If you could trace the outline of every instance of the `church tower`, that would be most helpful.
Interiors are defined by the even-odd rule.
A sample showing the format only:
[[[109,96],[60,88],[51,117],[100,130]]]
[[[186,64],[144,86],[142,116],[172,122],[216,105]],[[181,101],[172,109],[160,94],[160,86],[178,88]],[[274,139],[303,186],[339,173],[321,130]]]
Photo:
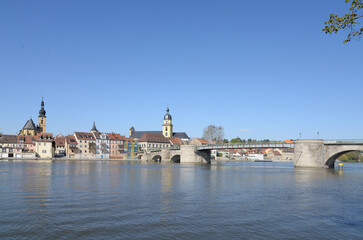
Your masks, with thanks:
[[[173,135],[173,131],[172,118],[170,114],[169,113],[169,109],[167,106],[166,113],[164,116],[163,131],[163,135],[168,138],[171,138]]]
[[[98,132],[97,127],[96,129],[95,120],[93,123],[93,126],[91,130],[89,131],[94,132]]]
[[[41,108],[39,112],[38,121],[39,128],[40,132],[46,132],[46,111],[44,109],[44,104],[43,97],[41,103]]]

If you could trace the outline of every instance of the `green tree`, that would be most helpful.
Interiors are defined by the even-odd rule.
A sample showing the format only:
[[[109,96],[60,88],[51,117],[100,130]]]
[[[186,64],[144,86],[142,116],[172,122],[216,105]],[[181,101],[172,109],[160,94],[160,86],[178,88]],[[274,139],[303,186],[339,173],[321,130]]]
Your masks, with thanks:
[[[325,22],[325,27],[321,30],[328,34],[335,33],[336,33],[340,30],[342,30],[346,29],[350,31],[344,43],[350,42],[352,38],[359,38],[363,33],[363,27],[359,28],[355,28],[359,23],[359,19],[363,17],[362,11],[363,7],[363,0],[345,0],[346,3],[352,2],[348,12],[344,15],[340,17],[339,16],[335,14],[331,14],[330,17],[329,21]]]
[[[339,160],[343,162],[358,161],[359,161],[362,156],[361,155],[359,151],[354,151],[346,153],[339,157]]]
[[[233,144],[241,144],[242,143],[242,139],[238,137],[231,139],[230,143]]]

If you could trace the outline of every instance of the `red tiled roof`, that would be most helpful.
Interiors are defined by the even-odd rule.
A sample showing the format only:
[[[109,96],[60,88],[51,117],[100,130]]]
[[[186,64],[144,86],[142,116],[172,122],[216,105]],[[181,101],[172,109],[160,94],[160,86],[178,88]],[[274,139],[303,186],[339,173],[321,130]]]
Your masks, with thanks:
[[[108,137],[109,135],[110,140],[124,140],[124,137],[122,136],[118,133],[107,133]]]
[[[68,144],[75,144],[76,143],[76,139],[74,135],[68,135],[67,137],[66,135],[66,140]]]
[[[144,134],[141,138],[140,136],[139,142],[148,142],[165,143],[170,143],[168,139],[164,135],[160,134],[149,134],[148,133]]]
[[[272,151],[274,155],[280,155],[282,154],[278,151]]]
[[[17,135],[17,141],[22,143],[31,144],[37,139],[34,138],[36,138],[35,136],[27,135]]]
[[[124,141],[127,142],[135,142],[135,139],[134,138],[130,138],[123,136],[122,136]]]
[[[207,144],[207,142],[203,139],[199,138],[195,138],[195,140],[200,142],[202,144]]]
[[[55,138],[55,145],[58,147],[64,147],[65,145],[65,137],[62,135],[57,135]]]
[[[92,133],[84,132],[74,132],[74,135],[75,133],[77,139],[82,140],[93,140],[94,142],[95,138]]]
[[[17,143],[17,136],[15,135],[8,135],[0,134],[0,143]]]
[[[49,142],[53,141],[53,134],[51,133],[39,133],[32,139],[35,141],[45,142]]]
[[[214,142],[210,140],[198,138],[193,138],[195,139],[192,139],[191,143],[194,144],[192,143],[196,144],[196,142],[202,144],[202,145],[209,144],[214,144]]]
[[[182,142],[181,138],[173,137],[168,139],[171,141],[170,142],[174,145],[182,145],[183,144],[183,140]]]

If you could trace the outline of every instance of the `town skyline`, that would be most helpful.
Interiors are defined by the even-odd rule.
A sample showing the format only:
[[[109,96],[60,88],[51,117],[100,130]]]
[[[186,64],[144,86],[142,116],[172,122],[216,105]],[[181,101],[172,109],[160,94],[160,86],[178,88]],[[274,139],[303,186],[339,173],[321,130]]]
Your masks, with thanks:
[[[224,127],[225,138],[264,139],[280,140],[291,138],[317,138],[317,131],[322,139],[363,138],[362,115],[360,111],[361,67],[363,46],[360,40],[344,44],[345,35],[327,35],[321,31],[330,13],[342,13],[348,6],[342,1],[335,1],[274,2],[208,1],[187,2],[147,1],[111,1],[106,4],[94,1],[67,2],[55,2],[1,1],[0,6],[0,26],[3,30],[0,48],[0,77],[3,89],[0,99],[4,103],[0,120],[0,131],[6,134],[17,134],[29,116],[36,117],[40,97],[44,96],[49,120],[47,131],[66,135],[76,131],[88,131],[95,120],[99,129],[105,132],[116,131],[127,136],[129,127],[134,126],[136,130],[151,130],[161,128],[162,117],[168,104],[174,119],[175,131],[186,131],[191,138],[202,136],[204,128],[211,124]]]
[[[102,126],[102,122],[98,122],[94,120],[90,120],[89,125],[85,126],[78,129],[73,129],[72,131],[72,126],[65,128],[61,129],[70,129],[70,131],[68,132],[58,130],[50,125],[47,125],[47,129],[50,129],[45,132],[51,133],[55,136],[60,134],[61,135],[66,136],[76,131],[87,132],[91,129],[93,124],[95,123],[99,126],[101,126],[100,131],[103,132],[115,133],[119,133],[123,136],[130,137],[130,127],[134,128],[138,131],[143,130],[141,131],[156,130],[161,130],[162,128],[161,120],[164,113],[166,113],[164,108],[164,112],[156,121],[159,122],[159,128],[155,127],[151,127],[153,126],[149,123],[155,123],[154,119],[144,123],[148,123],[150,124],[142,124],[141,126],[145,125],[147,126],[151,126],[150,128],[144,128],[136,126],[132,124],[125,129],[121,127],[113,129],[109,127],[103,128]],[[279,141],[283,141],[286,139],[298,139],[301,137],[304,140],[303,133],[299,132],[298,136],[294,138],[295,137],[285,137],[280,139],[276,138],[271,138],[265,137],[259,138],[253,137],[253,131],[247,129],[239,129],[240,135],[229,138],[225,136],[225,139],[232,140],[230,139],[237,138],[246,139],[262,140],[266,139]],[[5,134],[14,134],[16,135],[21,134],[20,132],[25,123],[29,118],[22,124],[21,123],[21,127],[13,133],[4,131],[4,129],[0,128],[0,133]],[[192,136],[191,138],[202,138],[205,126],[201,131],[200,135],[196,136]],[[33,115],[30,115],[30,119],[38,119],[36,110]],[[315,137],[310,137],[313,139],[320,137],[321,132],[317,131],[315,134]],[[243,137],[243,135],[247,135],[248,133],[252,133],[247,136],[252,136],[252,137]],[[46,106],[45,108],[47,112],[51,113],[54,111],[49,111]],[[167,104],[165,108],[169,109],[169,104]],[[176,131],[180,130],[180,127],[177,126]],[[62,122],[67,119],[61,119],[60,122]],[[42,97],[42,104],[44,104],[43,101],[44,97]],[[173,117],[176,113],[172,113]],[[82,116],[86,118],[88,116]],[[53,122],[54,119],[51,118]]]

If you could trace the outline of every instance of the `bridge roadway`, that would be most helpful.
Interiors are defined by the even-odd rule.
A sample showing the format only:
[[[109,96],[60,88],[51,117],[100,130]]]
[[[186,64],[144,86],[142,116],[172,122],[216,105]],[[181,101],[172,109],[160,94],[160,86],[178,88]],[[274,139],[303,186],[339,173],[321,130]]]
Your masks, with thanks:
[[[196,148],[198,151],[207,150],[229,149],[244,149],[249,148],[247,149],[258,148],[294,148],[294,144],[287,144],[284,143],[280,144],[235,144],[214,144],[197,146],[197,148]]]

